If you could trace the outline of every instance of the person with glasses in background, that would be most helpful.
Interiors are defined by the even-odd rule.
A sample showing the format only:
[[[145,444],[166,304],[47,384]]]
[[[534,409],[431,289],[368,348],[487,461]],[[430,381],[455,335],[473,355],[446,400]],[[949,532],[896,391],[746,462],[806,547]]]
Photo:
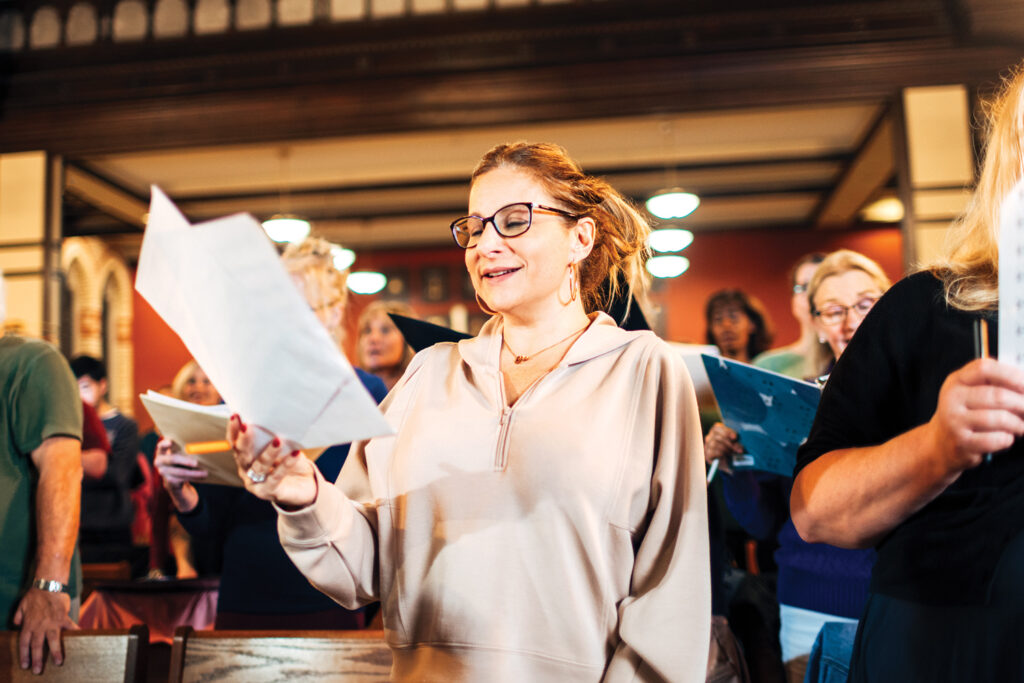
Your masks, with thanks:
[[[811,433],[799,452],[791,505],[795,526],[806,539],[854,548],[876,548],[878,556],[871,579],[871,591],[853,647],[850,681],[882,683],[893,681],[1024,681],[1024,659],[1020,647],[1024,618],[1024,370],[998,353],[1000,317],[1014,302],[1004,300],[1007,254],[999,254],[1003,230],[1024,231],[1019,216],[1003,216],[1007,199],[1024,174],[1024,65],[1022,61],[1006,79],[997,97],[983,107],[990,117],[984,158],[976,188],[962,217],[951,227],[945,251],[933,265],[902,280],[877,302],[843,353],[825,387]],[[1020,325],[1020,313],[1008,319]]]
[[[318,588],[349,608],[380,598],[386,637],[393,650],[393,681],[704,681],[707,666],[710,626],[707,517],[698,415],[694,391],[681,357],[651,332],[625,332],[603,310],[609,296],[645,292],[648,222],[605,181],[588,175],[556,144],[511,143],[490,149],[472,174],[468,215],[450,224],[482,307],[493,315],[474,339],[435,345],[419,353],[381,407],[398,435],[355,444],[335,487],[330,485],[301,454],[283,441],[254,453],[251,426],[233,417],[228,432],[241,472],[253,471],[261,482],[245,481],[248,489],[278,506],[280,539],[294,562]]]
[[[759,540],[776,538],[779,545],[774,557],[778,568],[777,595],[780,607],[780,642],[787,679],[790,683],[803,681],[808,659],[818,633],[826,622],[856,623],[867,598],[868,582],[874,559],[874,550],[849,550],[828,545],[807,543],[798,534],[789,513],[789,503],[794,479],[774,474],[747,470],[731,472],[723,461],[723,488],[728,509],[747,532]],[[807,287],[810,309],[820,344],[827,347],[832,358],[826,370],[841,356],[866,315],[891,284],[879,265],[864,255],[848,250],[839,250],[828,255],[818,266]],[[744,448],[734,431],[718,422],[705,438],[705,456],[708,463],[743,453]]]
[[[821,376],[825,369],[828,354],[819,342],[810,308],[808,288],[811,279],[818,266],[825,258],[825,253],[815,252],[801,257],[789,271],[789,282],[791,290],[791,313],[800,325],[800,335],[796,342],[783,347],[770,350],[762,353],[753,360],[752,364],[794,378],[803,379]]]

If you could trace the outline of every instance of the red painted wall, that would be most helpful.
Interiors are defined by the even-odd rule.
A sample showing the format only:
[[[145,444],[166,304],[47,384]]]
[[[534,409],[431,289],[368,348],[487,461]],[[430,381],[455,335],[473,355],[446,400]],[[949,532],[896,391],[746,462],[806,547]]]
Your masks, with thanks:
[[[134,403],[135,417],[139,423],[140,432],[144,432],[152,428],[152,421],[137,395],[151,389],[157,390],[164,386],[169,385],[180,368],[192,357],[176,334],[168,327],[137,291],[133,291],[134,313],[133,335],[134,347],[134,376],[136,389]]]
[[[698,234],[684,253],[691,263],[689,270],[678,278],[657,283],[651,300],[661,307],[664,337],[673,341],[705,343],[704,305],[710,294],[722,288],[739,288],[758,297],[765,305],[776,328],[775,346],[782,346],[795,341],[799,333],[799,326],[790,313],[789,269],[801,256],[814,251],[828,252],[841,248],[853,249],[877,261],[894,282],[903,276],[901,234],[895,227],[873,230],[811,233],[793,230],[708,233]]]
[[[795,340],[799,329],[789,312],[788,272],[793,262],[808,252],[851,248],[877,260],[894,282],[903,275],[901,237],[897,227],[872,230],[810,233],[802,230],[740,231],[698,234],[693,243],[684,253],[691,261],[690,269],[679,278],[658,282],[652,294],[652,302],[661,309],[661,329],[668,340],[703,343],[705,332],[703,307],[708,296],[716,290],[728,287],[738,287],[760,298],[767,308],[776,328],[776,345],[781,346]],[[461,280],[464,269],[463,252],[453,246],[360,253],[354,267],[358,270],[403,268],[408,271],[410,302],[419,315],[445,314],[453,303],[463,301]],[[136,292],[134,309],[135,377],[137,394],[169,384],[178,370],[190,357],[183,344]],[[450,300],[443,302],[424,302],[421,297],[420,268],[448,265]],[[360,311],[376,297],[351,295],[349,307],[349,333],[345,352],[354,360],[355,324]],[[135,410],[142,429],[148,429],[152,422],[136,398]],[[476,305],[466,302],[473,313]]]

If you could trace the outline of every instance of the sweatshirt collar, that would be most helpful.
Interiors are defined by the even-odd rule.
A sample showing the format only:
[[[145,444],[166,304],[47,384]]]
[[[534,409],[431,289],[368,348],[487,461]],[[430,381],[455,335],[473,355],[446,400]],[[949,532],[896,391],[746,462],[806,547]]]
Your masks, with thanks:
[[[587,329],[576,341],[559,365],[566,366],[584,362],[617,349],[633,340],[638,333],[626,331],[619,328],[608,314],[599,311],[590,315],[592,322]],[[472,368],[494,372],[498,370],[502,340],[503,318],[493,315],[481,329],[477,337],[458,341],[458,349],[463,361]]]

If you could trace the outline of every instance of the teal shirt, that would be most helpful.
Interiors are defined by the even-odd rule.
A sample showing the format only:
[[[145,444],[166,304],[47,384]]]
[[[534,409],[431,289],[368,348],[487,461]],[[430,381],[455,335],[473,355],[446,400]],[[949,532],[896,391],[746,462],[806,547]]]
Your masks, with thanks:
[[[81,439],[82,409],[76,381],[66,361],[54,347],[46,342],[8,335],[0,338],[0,550],[0,616],[4,617],[0,628],[11,628],[14,610],[27,583],[31,580],[35,555],[35,494],[38,475],[30,456],[47,438],[59,436]]]
[[[804,355],[791,351],[777,350],[779,351],[767,351],[757,356],[752,362],[754,366],[798,379],[804,379],[804,366],[807,361]]]

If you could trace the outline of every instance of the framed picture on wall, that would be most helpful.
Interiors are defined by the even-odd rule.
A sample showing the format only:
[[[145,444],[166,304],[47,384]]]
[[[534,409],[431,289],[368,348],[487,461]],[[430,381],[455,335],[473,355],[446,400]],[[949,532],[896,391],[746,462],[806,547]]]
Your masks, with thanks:
[[[425,301],[430,302],[441,302],[449,299],[449,285],[450,271],[447,266],[432,266],[424,268],[421,272],[422,284],[421,298]]]
[[[382,273],[386,276],[387,280],[385,287],[380,294],[381,297],[388,300],[398,300],[407,301],[409,297],[409,276],[408,269],[404,268],[393,268],[391,269],[382,269]]]

